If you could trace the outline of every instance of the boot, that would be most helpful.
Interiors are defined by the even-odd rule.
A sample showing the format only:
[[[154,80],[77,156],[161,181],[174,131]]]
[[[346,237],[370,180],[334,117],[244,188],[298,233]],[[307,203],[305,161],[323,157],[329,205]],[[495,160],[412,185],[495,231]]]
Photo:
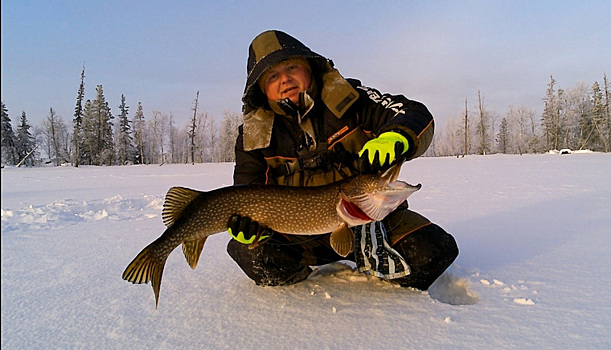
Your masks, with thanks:
[[[429,224],[407,235],[393,246],[405,259],[411,269],[411,274],[404,277],[392,280],[404,287],[410,287],[425,291],[452,263],[458,255],[459,250],[453,237],[438,226],[434,224]]]
[[[236,262],[249,278],[251,278],[257,285],[266,286],[290,285],[306,279],[312,271],[311,267],[301,265],[303,248],[298,245],[288,245],[284,242],[279,241],[277,235],[265,243],[250,250],[248,245],[240,243],[232,239],[227,246],[227,252]]]

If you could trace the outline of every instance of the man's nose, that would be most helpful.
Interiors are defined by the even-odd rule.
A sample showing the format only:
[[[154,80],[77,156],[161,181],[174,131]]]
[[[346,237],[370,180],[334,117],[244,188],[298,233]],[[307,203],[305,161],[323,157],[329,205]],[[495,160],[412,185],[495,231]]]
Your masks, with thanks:
[[[279,76],[280,82],[283,82],[290,81],[292,78],[290,74],[287,74],[289,73],[285,71],[281,71]]]

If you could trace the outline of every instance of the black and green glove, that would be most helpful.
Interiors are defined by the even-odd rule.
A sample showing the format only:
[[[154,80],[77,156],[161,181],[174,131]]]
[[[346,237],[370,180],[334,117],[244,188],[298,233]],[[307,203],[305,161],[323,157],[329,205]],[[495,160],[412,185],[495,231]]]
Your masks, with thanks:
[[[377,137],[367,142],[363,147],[359,153],[358,166],[361,174],[375,173],[388,168],[397,161],[401,159],[404,154],[408,151],[409,143],[406,137],[397,132],[389,131],[381,134]]]
[[[246,244],[256,244],[268,239],[271,235],[271,231],[260,226],[258,222],[254,221],[249,218],[238,215],[234,215],[229,219],[227,232],[231,235],[232,238],[241,243]]]

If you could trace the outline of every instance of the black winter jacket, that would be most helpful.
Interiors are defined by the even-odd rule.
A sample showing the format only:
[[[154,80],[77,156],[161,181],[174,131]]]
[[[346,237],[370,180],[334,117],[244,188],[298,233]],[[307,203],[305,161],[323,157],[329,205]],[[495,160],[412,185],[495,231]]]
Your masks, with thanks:
[[[407,156],[407,161],[424,154],[430,144],[434,131],[433,117],[424,105],[400,95],[383,94],[375,89],[362,86],[359,81],[350,79],[344,80],[335,69],[330,69],[334,79],[317,78],[318,84],[322,85],[321,92],[312,92],[313,96],[322,96],[312,100],[307,93],[302,99],[308,107],[305,111],[291,110],[290,106],[283,108],[262,108],[250,115],[245,115],[245,123],[240,128],[235,148],[236,162],[234,173],[234,184],[279,184],[291,186],[311,186],[328,184],[356,174],[356,162],[358,153],[367,141],[386,131],[396,131],[406,136],[410,144]],[[329,92],[343,91],[338,88],[328,89],[327,82],[331,85],[344,83],[344,90],[352,88],[356,96],[352,96],[351,106],[342,114],[329,108],[331,98]],[[343,92],[347,96],[351,94]]]

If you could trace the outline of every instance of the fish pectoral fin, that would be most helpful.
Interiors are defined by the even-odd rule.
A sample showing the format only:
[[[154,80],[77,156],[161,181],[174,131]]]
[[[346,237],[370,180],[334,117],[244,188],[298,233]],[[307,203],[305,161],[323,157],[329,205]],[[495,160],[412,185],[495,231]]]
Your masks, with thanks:
[[[355,204],[358,208],[370,218],[376,221],[380,221],[393,210],[396,208],[395,203],[397,206],[400,202],[396,204],[396,199],[390,197],[386,194],[370,194],[358,197],[352,198],[351,202]]]
[[[162,217],[164,224],[168,227],[172,226],[181,215],[184,209],[196,198],[202,194],[202,192],[182,187],[172,187],[166,194],[162,212]]]
[[[206,236],[202,239],[189,241],[183,241],[182,246],[183,253],[189,265],[193,269],[195,269],[198,263],[202,251],[207,238]]]
[[[388,182],[392,182],[396,181],[400,173],[401,168],[404,162],[405,161],[400,161],[385,171],[381,176],[384,179]]]
[[[122,277],[123,279],[135,284],[142,284],[147,283],[150,281],[155,294],[156,308],[158,307],[161,280],[166,260],[160,261],[156,258],[153,252],[152,244],[142,250],[127,267],[123,273]]]
[[[335,251],[339,255],[343,257],[347,257],[353,250],[355,243],[355,239],[354,234],[345,222],[344,222],[335,230],[331,233],[330,238],[330,242],[331,246]]]
[[[402,203],[414,192],[420,189],[420,185],[416,186],[412,186],[406,183],[399,181],[395,182],[396,187],[392,190],[384,191],[377,191],[371,194],[367,194],[351,198],[350,201],[360,208],[366,215],[375,221],[380,221],[397,208]]]

